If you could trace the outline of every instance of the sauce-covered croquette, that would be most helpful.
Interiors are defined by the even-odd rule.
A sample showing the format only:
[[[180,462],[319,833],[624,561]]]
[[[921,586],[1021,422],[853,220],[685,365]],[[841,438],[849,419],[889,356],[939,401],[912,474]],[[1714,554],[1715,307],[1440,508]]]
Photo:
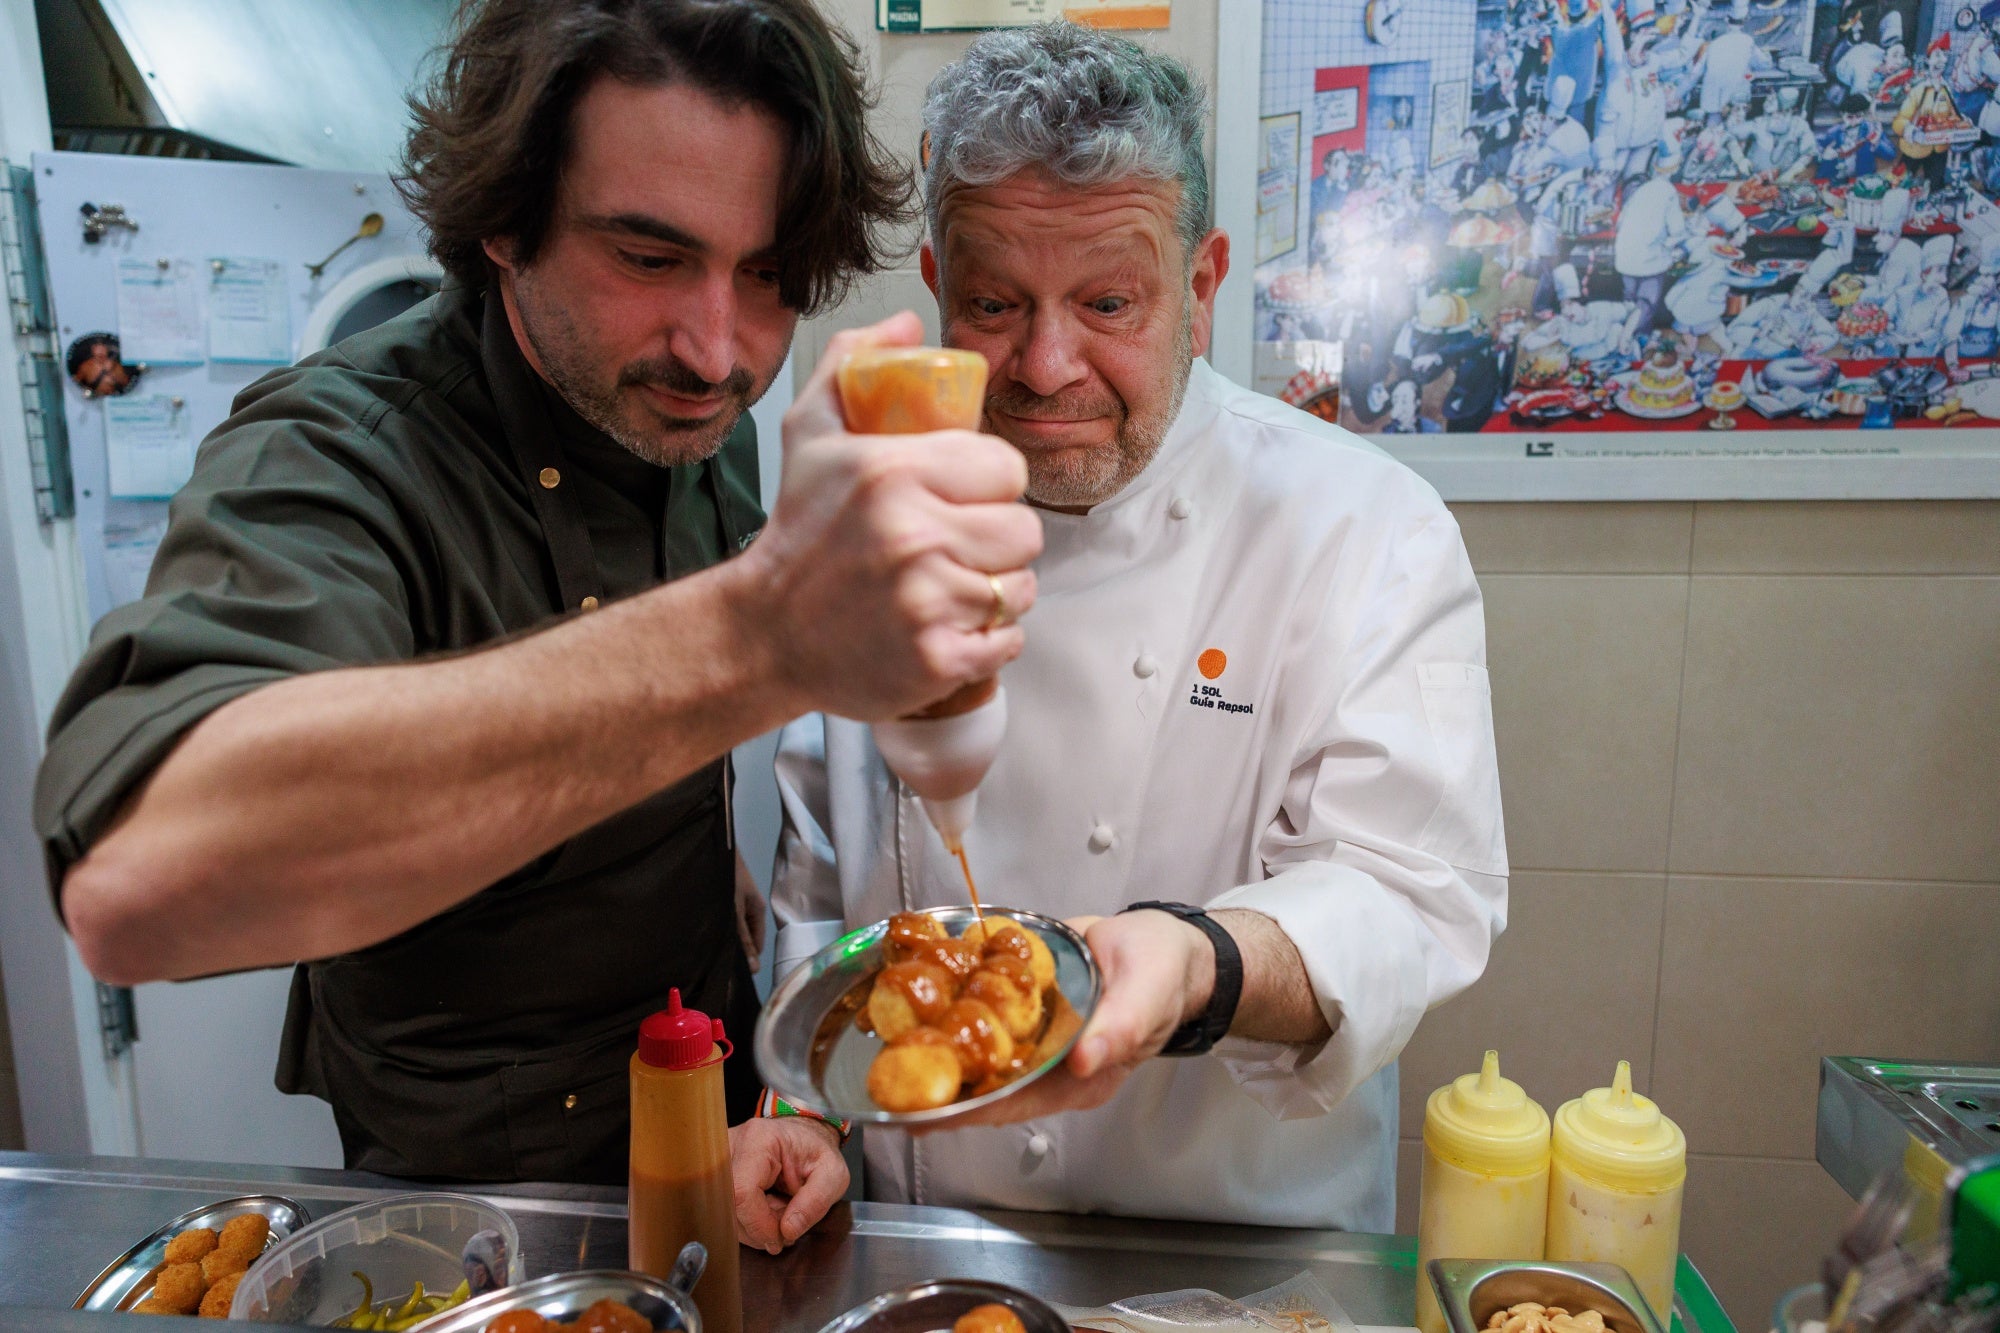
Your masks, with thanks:
[[[211,1285],[230,1275],[242,1273],[257,1256],[255,1252],[248,1254],[229,1248],[220,1247],[204,1257],[200,1264],[200,1273]]]
[[[194,1228],[180,1233],[169,1242],[164,1253],[164,1261],[168,1263],[196,1263],[217,1248],[219,1234],[212,1228]]]
[[[548,1320],[534,1310],[523,1309],[510,1311],[499,1316],[486,1325],[484,1333],[548,1333],[552,1326]]]
[[[564,1327],[578,1333],[652,1333],[652,1322],[624,1304],[607,1298],[595,1302],[579,1316]]]
[[[952,1333],[1025,1333],[1024,1324],[1011,1308],[998,1304],[986,1304],[969,1311],[955,1320]]]
[[[236,1290],[245,1274],[234,1273],[226,1276],[211,1286],[203,1297],[198,1311],[199,1317],[213,1319],[227,1319]]]
[[[200,1265],[193,1263],[166,1264],[155,1277],[150,1299],[160,1303],[178,1314],[192,1314],[198,1307],[207,1288]]]

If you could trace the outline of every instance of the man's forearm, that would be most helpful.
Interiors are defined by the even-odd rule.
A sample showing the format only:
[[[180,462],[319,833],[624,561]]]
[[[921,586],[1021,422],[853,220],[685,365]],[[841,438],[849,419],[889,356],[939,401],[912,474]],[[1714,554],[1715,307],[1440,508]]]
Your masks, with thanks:
[[[1257,911],[1225,908],[1214,913],[1214,919],[1228,931],[1242,955],[1244,974],[1243,989],[1230,1035],[1255,1040],[1300,1044],[1322,1042],[1333,1033],[1321,1010],[1301,955],[1292,940],[1274,920]],[[1205,1007],[1212,984],[1212,962],[1209,983],[1203,990],[1201,1004]]]
[[[347,951],[393,936],[466,898],[547,850],[697,769],[807,707],[745,615],[750,582],[736,561],[500,647],[442,661],[321,672],[267,686],[218,709],[179,744],[64,884],[64,913],[89,966],[107,981],[131,982],[277,964]]]

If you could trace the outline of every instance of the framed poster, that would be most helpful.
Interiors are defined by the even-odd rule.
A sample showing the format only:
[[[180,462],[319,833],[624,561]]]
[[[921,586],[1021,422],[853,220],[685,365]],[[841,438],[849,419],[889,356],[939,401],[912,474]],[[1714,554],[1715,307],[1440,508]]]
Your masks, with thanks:
[[[1272,124],[1295,114],[1301,122],[1295,246],[1267,252],[1261,238],[1282,232],[1259,212],[1248,373],[1255,386],[1371,438],[1427,475],[1450,498],[1714,498],[2000,496],[2000,0],[1402,0],[1392,29],[1370,31],[1361,6],[1332,0],[1263,0],[1256,32],[1224,31],[1218,81],[1219,125]]]
[[[1259,263],[1291,252],[1297,245],[1298,196],[1301,114],[1296,112],[1261,119],[1256,244],[1256,259]]]

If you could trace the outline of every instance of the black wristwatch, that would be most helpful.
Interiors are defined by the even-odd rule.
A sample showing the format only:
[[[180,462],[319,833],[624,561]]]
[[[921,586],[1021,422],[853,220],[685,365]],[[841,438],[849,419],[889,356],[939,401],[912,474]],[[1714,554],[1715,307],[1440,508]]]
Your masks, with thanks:
[[[1159,1053],[1168,1056],[1188,1056],[1205,1054],[1228,1033],[1240,1000],[1243,982],[1243,968],[1240,950],[1227,930],[1200,908],[1180,903],[1148,901],[1131,905],[1122,911],[1154,910],[1164,912],[1195,925],[1210,937],[1214,950],[1214,985],[1204,1012],[1179,1026]]]

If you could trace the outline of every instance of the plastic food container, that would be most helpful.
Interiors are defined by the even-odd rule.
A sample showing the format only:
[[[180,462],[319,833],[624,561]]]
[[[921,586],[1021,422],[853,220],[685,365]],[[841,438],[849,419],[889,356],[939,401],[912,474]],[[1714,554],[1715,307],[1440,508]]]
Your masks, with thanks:
[[[441,1193],[412,1193],[373,1200],[332,1214],[267,1251],[242,1279],[231,1307],[230,1319],[271,1323],[326,1326],[358,1309],[364,1289],[353,1273],[364,1272],[372,1284],[375,1302],[407,1296],[419,1280],[429,1292],[450,1293],[464,1278],[461,1256],[467,1241],[483,1229],[499,1232],[507,1257],[506,1272],[492,1274],[498,1284],[510,1287],[525,1276],[518,1229],[504,1211],[470,1196]]]

